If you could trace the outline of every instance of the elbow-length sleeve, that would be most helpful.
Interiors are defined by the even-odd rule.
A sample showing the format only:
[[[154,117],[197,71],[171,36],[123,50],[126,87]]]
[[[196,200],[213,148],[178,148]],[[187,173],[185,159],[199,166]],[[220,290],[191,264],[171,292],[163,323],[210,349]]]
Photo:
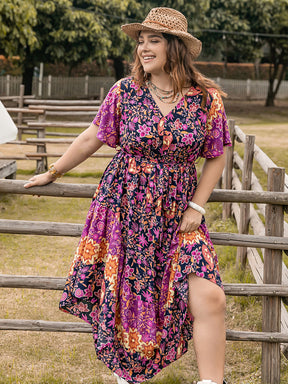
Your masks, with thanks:
[[[201,156],[205,158],[212,158],[217,157],[223,154],[224,150],[224,146],[231,146],[231,141],[228,126],[226,114],[224,108],[223,102],[220,93],[215,89],[209,89],[209,93],[212,99],[210,107],[207,118],[206,127],[206,134],[204,144],[201,152]]]
[[[97,138],[104,143],[114,148],[119,144],[119,130],[121,114],[120,103],[120,92],[121,82],[119,81],[114,84],[108,93],[92,123],[98,126]]]

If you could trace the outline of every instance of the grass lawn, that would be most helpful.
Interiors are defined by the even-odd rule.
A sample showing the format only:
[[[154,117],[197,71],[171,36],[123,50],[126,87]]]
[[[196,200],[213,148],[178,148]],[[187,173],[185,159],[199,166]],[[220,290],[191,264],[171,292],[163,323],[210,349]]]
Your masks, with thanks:
[[[116,382],[108,369],[100,361],[96,360],[91,334],[2,331],[0,341],[0,384],[112,384]],[[1,274],[54,276],[61,277],[66,276],[78,242],[78,238],[39,236],[11,235],[0,234]],[[285,115],[281,106],[275,107],[269,113],[257,104],[246,104],[228,101],[226,109],[229,117],[235,119],[245,133],[256,134],[256,142],[273,160],[276,164],[288,168],[287,141],[288,117],[288,107]],[[7,196],[1,195],[0,200],[1,219],[38,220],[83,223],[90,203],[89,199],[60,198],[13,195]],[[58,303],[62,292],[25,289],[2,289],[0,291],[0,319],[34,319],[54,321],[81,321],[58,310]],[[230,384],[261,384],[261,343],[227,342],[226,377]],[[261,331],[261,298],[245,298],[227,296],[227,329]],[[198,378],[196,362],[191,340],[189,352],[146,384],[190,384]],[[255,282],[249,268],[240,273],[235,267],[236,247],[217,246],[223,282]],[[99,177],[109,160],[89,159],[62,179],[66,183],[99,183]],[[221,204],[209,203],[206,217],[210,231],[238,232],[233,219],[223,221],[221,217]],[[28,179],[36,166],[34,161],[19,161],[17,179]],[[288,361],[282,357],[281,384],[288,383]],[[23,148],[5,145],[0,147],[0,151],[23,151]],[[256,166],[255,171],[265,184],[265,177]]]

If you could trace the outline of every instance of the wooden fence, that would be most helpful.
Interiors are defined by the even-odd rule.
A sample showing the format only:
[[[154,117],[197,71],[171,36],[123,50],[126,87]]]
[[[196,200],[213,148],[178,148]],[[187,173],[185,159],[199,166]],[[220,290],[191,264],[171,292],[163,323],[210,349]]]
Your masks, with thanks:
[[[38,98],[53,98],[57,97],[62,99],[65,98],[92,98],[98,96],[101,87],[104,87],[106,93],[116,80],[112,77],[96,77],[88,76],[78,77],[48,76],[44,76],[42,81],[38,78],[33,78],[33,93]],[[251,100],[266,100],[269,84],[268,80],[249,80],[227,79],[218,77],[214,78],[229,95],[230,99]],[[0,76],[0,96],[7,96],[17,94],[22,80],[21,76]],[[277,99],[288,99],[288,81],[283,80],[281,84],[279,91],[277,95]]]
[[[236,296],[263,296],[262,317],[263,321],[262,332],[256,332],[227,330],[227,340],[240,341],[262,342],[262,384],[280,384],[280,374],[281,350],[287,357],[288,331],[288,317],[284,302],[288,303],[287,269],[282,259],[282,251],[288,252],[287,225],[284,220],[284,212],[287,208],[288,202],[288,179],[284,169],[276,166],[254,143],[253,138],[244,135],[242,131],[231,120],[229,123],[233,145],[228,151],[225,172],[223,178],[223,189],[215,189],[209,198],[209,202],[223,202],[223,217],[234,216],[238,225],[239,233],[210,233],[214,245],[226,245],[239,247],[237,258],[239,268],[245,268],[247,259],[257,284],[224,284],[225,294]],[[67,184],[56,183],[41,187],[26,189],[22,186],[26,182],[17,180],[0,180],[0,193],[37,195],[61,197],[91,198],[95,190],[95,185]],[[0,220],[0,233],[57,236],[80,236],[83,226],[79,224],[32,221],[10,220]],[[91,332],[91,327],[83,323],[2,319],[0,323],[0,330],[67,332]],[[0,287],[27,288],[54,290],[63,290],[65,279],[52,277],[0,275]],[[257,161],[268,175],[267,192],[263,190],[252,170],[253,158]],[[243,161],[234,149],[235,140],[245,145],[244,157]],[[265,219],[265,226],[254,209],[255,204]],[[264,257],[263,262],[260,253],[255,249],[262,249]],[[241,183],[238,174],[242,170],[242,179]],[[253,228],[254,234],[249,234],[249,229]]]

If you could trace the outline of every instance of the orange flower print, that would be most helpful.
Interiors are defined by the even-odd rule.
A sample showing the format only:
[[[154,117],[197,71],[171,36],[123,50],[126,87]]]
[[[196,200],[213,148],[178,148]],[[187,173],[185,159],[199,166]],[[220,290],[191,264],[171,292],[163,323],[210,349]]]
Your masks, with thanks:
[[[105,260],[107,256],[108,247],[109,245],[106,239],[104,237],[101,241],[99,248],[97,260],[100,262],[106,261]]]
[[[172,144],[173,138],[172,134],[171,132],[167,132],[163,137],[163,150],[167,150],[170,146],[171,142]]]
[[[110,257],[107,260],[105,268],[105,270],[104,274],[106,279],[110,280],[117,274],[118,268],[118,261],[116,258]]]
[[[154,344],[151,342],[147,343],[149,344],[145,343],[143,346],[143,355],[148,359],[152,359],[155,352],[155,344]]]
[[[165,216],[169,218],[171,218],[175,217],[177,206],[176,208],[176,203],[174,200],[170,208],[165,211]]]
[[[82,261],[84,264],[88,264],[92,262],[93,256],[95,256],[97,243],[95,242],[91,239],[87,240],[86,238],[86,242],[83,249],[81,257]]]
[[[139,166],[136,166],[136,162],[135,158],[131,157],[130,156],[128,163],[128,169],[129,173],[133,174],[137,174],[139,171]]]
[[[130,330],[129,328],[129,334],[128,338],[129,342],[129,346],[131,349],[132,350],[136,351],[139,345],[139,340],[140,336],[137,332],[136,329],[131,328]]]
[[[212,255],[208,248],[204,243],[202,246],[202,251],[203,255],[209,266],[209,269],[212,270],[213,270],[214,266],[214,260]]]
[[[150,174],[152,170],[153,167],[152,164],[149,163],[145,164],[145,165],[143,169],[145,173]]]
[[[163,135],[165,120],[163,117],[158,124],[157,130],[158,128],[158,133],[159,135]]]

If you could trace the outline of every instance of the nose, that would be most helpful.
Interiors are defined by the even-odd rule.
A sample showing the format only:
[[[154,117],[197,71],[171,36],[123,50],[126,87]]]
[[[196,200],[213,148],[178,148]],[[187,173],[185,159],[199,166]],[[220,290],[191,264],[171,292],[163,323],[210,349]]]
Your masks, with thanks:
[[[142,41],[140,45],[139,44],[138,49],[140,49],[142,51],[148,51],[149,49],[148,50],[149,46],[148,48],[149,42],[147,41]]]

